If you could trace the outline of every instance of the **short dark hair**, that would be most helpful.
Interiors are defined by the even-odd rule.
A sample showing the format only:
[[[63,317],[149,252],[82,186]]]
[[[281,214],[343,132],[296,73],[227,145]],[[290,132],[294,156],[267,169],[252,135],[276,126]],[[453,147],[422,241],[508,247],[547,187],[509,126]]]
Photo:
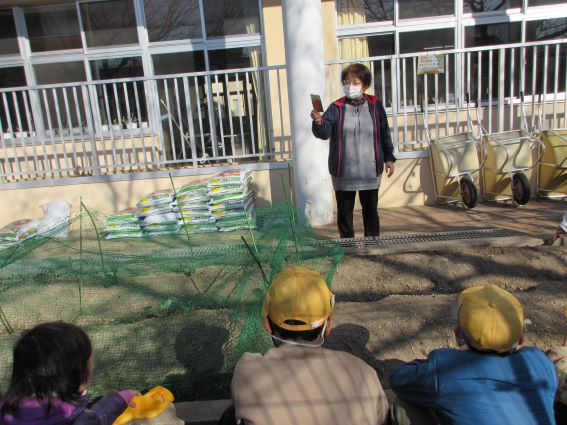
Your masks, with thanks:
[[[372,75],[370,69],[366,65],[359,63],[353,63],[348,66],[342,70],[341,77],[341,81],[344,81],[349,73],[351,73],[361,80],[365,87],[370,87],[372,80]]]
[[[268,315],[268,320],[273,334],[285,340],[297,341],[301,340],[303,341],[312,342],[316,340],[321,334],[323,329],[324,324],[314,329],[305,331],[293,331],[282,328],[273,323],[273,322]]]
[[[92,346],[88,335],[76,325],[63,322],[51,322],[40,324],[23,334],[14,348],[12,374],[9,387],[3,398],[4,403],[1,410],[1,415],[18,413],[20,404],[25,397],[33,396],[47,402],[47,415],[51,407],[53,398],[56,397],[65,402],[75,402],[81,397],[80,386],[89,380],[88,361],[92,353]]]

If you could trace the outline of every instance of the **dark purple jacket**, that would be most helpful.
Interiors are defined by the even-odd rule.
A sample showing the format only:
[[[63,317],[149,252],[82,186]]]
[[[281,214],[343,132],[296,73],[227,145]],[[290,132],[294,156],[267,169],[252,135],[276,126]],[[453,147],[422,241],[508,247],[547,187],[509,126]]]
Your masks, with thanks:
[[[349,143],[343,139],[343,126],[345,105],[347,98],[345,97],[337,100],[331,104],[322,116],[323,120],[322,126],[317,125],[313,122],[312,127],[312,131],[315,137],[325,140],[330,138],[328,165],[329,172],[332,176],[339,177],[343,174],[344,161],[342,160],[345,149],[345,143]],[[382,174],[385,162],[390,161],[395,162],[396,159],[393,153],[393,145],[391,139],[387,118],[383,105],[375,96],[364,94],[367,100],[374,127],[374,142],[377,176]]]
[[[18,415],[5,415],[0,418],[0,425],[112,425],[116,419],[126,408],[133,395],[132,391],[124,391],[120,393],[111,393],[103,398],[90,408],[87,408],[89,397],[84,397],[75,404],[67,403],[57,399],[53,400],[50,412],[46,417],[46,404],[33,397],[27,398],[21,403]]]

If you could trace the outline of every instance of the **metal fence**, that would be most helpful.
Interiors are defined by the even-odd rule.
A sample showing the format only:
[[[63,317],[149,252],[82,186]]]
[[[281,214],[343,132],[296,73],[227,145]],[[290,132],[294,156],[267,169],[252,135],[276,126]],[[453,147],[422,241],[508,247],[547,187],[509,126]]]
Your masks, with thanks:
[[[423,121],[427,120],[433,137],[454,134],[465,130],[467,106],[472,109],[473,122],[480,122],[489,133],[518,129],[521,124],[520,119],[521,93],[524,97],[530,130],[543,126],[551,128],[565,127],[567,115],[565,104],[565,94],[567,82],[567,39],[551,41],[449,50],[416,54],[362,58],[355,59],[369,66],[373,76],[373,86],[370,90],[382,101],[390,118],[390,125],[395,146],[398,151],[415,151],[423,148],[425,139]],[[344,64],[355,60],[329,62],[326,67],[327,102],[340,97],[342,93],[338,83]],[[427,64],[432,59],[439,61],[438,73],[431,67],[424,69],[425,73],[419,74],[420,63]],[[542,123],[537,117],[540,111],[545,115]],[[471,99],[467,105],[467,93]]]
[[[0,90],[0,121],[1,133],[0,174],[2,183],[81,176],[91,176],[161,170],[183,166],[197,168],[217,165],[290,158],[291,146],[288,126],[286,72],[284,67],[252,68],[221,72],[197,73],[20,88]]]
[[[179,167],[197,170],[211,166],[290,159],[292,155],[286,69],[282,66],[233,70],[42,86],[0,90],[0,125],[2,129],[0,149],[0,184],[4,186],[29,180],[52,181],[64,178],[158,171]],[[544,126],[554,128],[566,126],[565,94],[567,83],[567,40],[554,41],[355,59],[369,65],[374,77],[373,91],[383,101],[389,116],[396,151],[410,155],[423,152],[425,139],[423,120],[427,120],[433,137],[462,131],[467,122],[465,112],[470,105],[489,132],[511,130],[520,127],[518,107],[523,92],[530,111],[529,122],[532,128]],[[341,96],[340,71],[348,60],[326,63],[327,90],[325,94],[327,103]],[[443,72],[432,74],[417,73],[424,57],[439,59]],[[535,118],[538,110],[545,112],[543,123]],[[470,104],[465,103],[465,93],[470,93]]]

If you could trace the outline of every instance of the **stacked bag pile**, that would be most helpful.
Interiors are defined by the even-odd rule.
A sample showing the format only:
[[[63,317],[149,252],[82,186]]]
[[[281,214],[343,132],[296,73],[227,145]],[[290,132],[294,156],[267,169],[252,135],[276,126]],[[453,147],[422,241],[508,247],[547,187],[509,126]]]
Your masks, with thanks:
[[[251,178],[250,171],[233,170],[229,170],[215,175],[208,181],[209,210],[220,232],[242,229],[255,228],[254,201],[254,193],[250,188],[250,184]]]
[[[51,237],[64,238],[68,236],[68,225],[71,213],[71,205],[65,201],[52,201],[40,206],[43,211],[43,216],[40,220],[30,219],[20,219],[5,226],[0,229],[0,250],[11,247],[29,238],[42,235]]]
[[[13,222],[0,229],[0,249],[5,249],[15,245],[20,242],[37,234],[38,228],[40,223],[38,220],[30,219],[22,219]]]
[[[178,221],[177,214],[174,210],[174,199],[172,191],[166,189],[152,192],[141,198],[136,205],[136,216],[139,218],[143,236],[154,236],[178,233]]]
[[[136,214],[136,208],[129,208],[122,210],[104,217],[104,227],[103,231],[105,235],[106,239],[111,239],[127,237],[139,237],[143,236],[140,221]]]
[[[186,184],[177,191],[173,205],[177,216],[179,233],[197,233],[216,232],[218,229],[209,208],[208,180],[204,179],[199,181]]]
[[[254,228],[256,224],[254,198],[254,192],[250,189],[251,171],[229,170],[216,174],[211,178],[188,183],[175,192],[169,189],[152,192],[141,198],[134,208],[129,208],[106,216],[104,222],[105,226],[104,231],[107,239],[126,237],[138,237],[171,234],[191,234]]]

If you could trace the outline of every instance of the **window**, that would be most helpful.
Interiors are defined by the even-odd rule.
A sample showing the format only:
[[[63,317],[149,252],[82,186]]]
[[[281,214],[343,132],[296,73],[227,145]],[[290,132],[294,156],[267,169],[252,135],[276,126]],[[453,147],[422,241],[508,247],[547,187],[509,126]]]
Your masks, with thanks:
[[[473,78],[470,89],[471,97],[484,100],[497,98],[500,81],[499,66],[500,60],[504,63],[506,68],[511,63],[513,54],[515,66],[514,76],[508,73],[504,74],[504,96],[509,97],[518,96],[520,89],[520,63],[519,48],[512,51],[507,49],[503,54],[497,50],[484,51],[479,55],[474,53],[471,57],[470,70],[472,77],[481,73],[481,83],[479,87],[477,78]],[[465,28],[465,47],[485,46],[512,43],[517,43],[521,41],[521,23],[517,22],[482,25]],[[511,93],[512,84],[515,92]]]
[[[0,88],[21,87],[26,86],[26,79],[24,69],[23,67],[12,67],[8,68],[0,68]]]
[[[544,82],[546,80],[545,93],[553,93],[555,90],[555,80],[557,80],[557,90],[561,92],[565,91],[565,76],[567,72],[566,61],[566,50],[563,45],[559,50],[558,63],[556,63],[556,46],[552,46],[548,47],[547,59],[544,46],[533,46],[525,49],[526,65],[526,83],[525,90],[526,94],[543,94],[544,90]],[[526,41],[538,41],[555,39],[567,37],[567,18],[560,18],[532,21],[526,22]],[[535,71],[533,65],[536,60],[536,64]]]
[[[193,52],[189,52],[166,54],[153,55],[154,73],[157,75],[163,75],[180,73],[197,72],[206,70],[205,69],[204,51],[197,51]]]
[[[434,17],[444,15],[454,15],[455,5],[454,0],[398,0],[399,4],[399,15],[400,19],[405,19],[425,17]]]
[[[203,2],[205,21],[205,25],[207,37],[226,36],[244,34],[260,34],[260,25],[258,5],[258,0],[242,0],[238,1],[230,0],[208,0]]]
[[[466,27],[465,32],[465,47],[476,47],[503,44],[521,42],[521,22],[514,22],[512,23],[502,23],[481,25]]]
[[[126,82],[128,83],[96,85],[97,95],[100,115],[102,125],[116,125],[121,126],[122,120],[134,115],[138,121],[148,121],[148,116],[146,106],[144,84],[140,82]],[[142,61],[140,57],[127,57],[123,58],[107,59],[91,61],[91,70],[93,80],[102,80],[144,76],[143,75]],[[138,116],[138,107],[135,92],[137,92],[137,97],[139,102],[140,116]]]
[[[19,47],[18,45],[15,24],[11,9],[7,9],[5,10],[0,10],[0,55],[15,54],[19,54]]]
[[[352,25],[383,21],[389,21],[393,20],[394,6],[393,0],[337,0],[336,5],[338,17],[338,25]]]
[[[445,29],[440,29],[423,31],[407,32],[400,32],[399,39],[401,54],[407,53],[420,52],[431,50],[436,50],[451,49],[455,47],[454,36],[454,28],[447,28]]]
[[[199,8],[199,4],[198,0],[144,0],[144,9],[149,41],[154,42],[183,39],[202,38]]]
[[[565,0],[528,0],[528,6],[531,7],[549,5],[565,3]]]
[[[68,134],[71,128],[86,127],[86,118],[82,90],[77,88],[73,89],[69,87],[56,89],[56,94],[51,89],[39,96],[39,100],[42,104],[43,116],[45,127],[48,133],[52,128],[59,132],[59,122],[61,122],[63,133],[64,135]],[[81,60],[74,62],[70,62],[34,65],[36,80],[38,84],[55,84],[82,81],[86,81],[85,65]]]
[[[395,53],[394,42],[394,37],[392,33],[386,34],[359,37],[343,38],[339,39],[339,54],[341,59],[353,59],[365,57],[391,55]]]
[[[391,55],[395,54],[394,34],[390,33],[388,34],[382,34],[369,37],[367,39],[369,50],[369,54],[372,56],[376,56]]]
[[[76,8],[74,4],[66,5],[31,7],[25,9],[25,15],[26,25],[30,44],[32,52],[39,52],[55,50],[76,49],[82,48],[79,23]]]
[[[434,76],[430,76],[427,85],[427,93],[425,93],[425,77],[422,75],[416,75],[413,68],[417,69],[417,59],[411,58],[402,59],[402,69],[405,67],[406,86],[404,90],[402,86],[401,93],[403,100],[405,106],[413,105],[416,100],[418,104],[431,104],[435,102],[436,95],[435,86],[435,81],[437,81],[437,98],[440,103],[454,102],[454,54],[440,56],[445,66],[445,71]],[[399,37],[400,53],[406,53],[423,52],[436,50],[451,49],[455,47],[453,28],[446,28],[433,30],[408,32],[400,32]],[[450,98],[446,99],[447,90]]]
[[[527,42],[563,38],[567,38],[567,18],[562,18],[558,19],[551,19],[532,21],[526,22],[526,31],[525,38]]]
[[[478,13],[496,11],[503,11],[514,8],[520,8],[522,5],[522,0],[463,0],[463,11],[466,13]]]
[[[176,78],[157,81],[162,131],[165,141],[166,157],[171,160],[203,157],[203,142],[209,133],[208,112],[206,108],[205,77],[190,78],[184,79]],[[203,51],[178,53],[153,55],[154,74],[161,75],[205,71],[205,60]],[[199,122],[199,113],[203,120],[203,132]],[[192,150],[192,141],[197,149],[194,156]],[[193,134],[190,130],[190,122],[193,126]],[[191,140],[192,135],[195,139]]]
[[[91,71],[93,80],[116,79],[120,78],[137,77],[143,76],[142,62],[140,57],[126,57],[122,58],[118,58],[98,60],[91,61]]]
[[[86,81],[86,76],[84,63],[80,60],[75,62],[69,62],[34,65],[34,68],[37,84],[53,84],[74,82],[81,81]]]
[[[16,92],[15,98],[8,93],[0,95],[0,125],[6,137],[13,137],[5,133],[24,131],[29,131],[29,124],[28,120],[32,118],[26,115],[25,101],[27,102],[28,111],[31,104],[27,92]],[[26,85],[25,71],[23,67],[10,67],[8,68],[0,68],[0,88],[22,87]],[[7,103],[8,108],[4,107]]]
[[[220,109],[220,124],[215,122],[217,142],[222,148],[221,152],[232,153],[234,148],[238,154],[249,154],[253,152],[257,152],[267,139],[267,129],[266,124],[263,74],[256,72],[239,72],[228,76],[228,82],[223,78],[217,81],[214,77],[210,77],[213,105],[215,112],[215,118],[218,122],[218,113]],[[262,64],[260,49],[256,47],[239,48],[209,51],[209,64],[211,70],[217,70],[254,67]],[[220,139],[223,134],[225,139]]]
[[[255,47],[246,47],[242,48],[215,50],[209,51],[209,64],[211,70],[218,70],[255,67],[256,66],[261,66],[261,56],[259,48]]]
[[[113,0],[111,1],[102,1],[96,2],[80,3],[80,9],[82,22],[86,38],[86,43],[88,47],[95,47],[117,45],[134,44],[138,44],[137,29],[135,17],[134,8],[132,0]]]

